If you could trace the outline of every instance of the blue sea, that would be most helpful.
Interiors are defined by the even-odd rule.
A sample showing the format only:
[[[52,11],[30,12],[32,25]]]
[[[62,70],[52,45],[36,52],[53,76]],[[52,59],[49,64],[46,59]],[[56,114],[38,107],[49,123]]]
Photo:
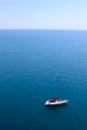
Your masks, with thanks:
[[[0,130],[87,130],[87,31],[81,31],[51,30],[0,30]],[[58,97],[70,100],[67,105],[49,108],[44,106],[45,101],[52,97]],[[59,90],[57,87],[57,77],[59,77]]]

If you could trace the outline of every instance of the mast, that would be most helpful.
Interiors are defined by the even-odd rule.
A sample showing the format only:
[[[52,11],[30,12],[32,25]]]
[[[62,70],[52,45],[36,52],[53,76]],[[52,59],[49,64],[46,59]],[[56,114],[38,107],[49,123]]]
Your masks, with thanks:
[[[59,77],[57,75],[57,97],[59,98],[60,97],[59,92]]]
[[[57,97],[61,99],[61,98],[65,98],[66,96],[65,92],[60,88],[60,79],[58,75],[57,77]]]

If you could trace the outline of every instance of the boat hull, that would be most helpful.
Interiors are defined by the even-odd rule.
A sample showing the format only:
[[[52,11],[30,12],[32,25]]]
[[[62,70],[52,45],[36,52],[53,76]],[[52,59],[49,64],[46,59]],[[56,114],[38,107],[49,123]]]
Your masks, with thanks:
[[[66,104],[68,103],[68,100],[58,100],[54,102],[49,102],[49,101],[48,99],[45,103],[45,106],[56,106]]]

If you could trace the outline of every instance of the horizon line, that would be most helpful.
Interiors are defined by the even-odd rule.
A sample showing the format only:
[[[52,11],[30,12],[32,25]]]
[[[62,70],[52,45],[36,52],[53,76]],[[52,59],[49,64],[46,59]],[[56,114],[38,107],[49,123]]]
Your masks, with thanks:
[[[87,29],[16,29],[12,28],[14,29],[0,29],[0,31],[3,30],[1,31],[6,30],[10,30],[8,31],[13,30],[28,30],[26,31],[30,30],[32,31],[35,30],[33,31],[37,30],[39,31],[40,30],[47,31],[45,30],[50,31],[52,30],[57,31],[87,31]]]

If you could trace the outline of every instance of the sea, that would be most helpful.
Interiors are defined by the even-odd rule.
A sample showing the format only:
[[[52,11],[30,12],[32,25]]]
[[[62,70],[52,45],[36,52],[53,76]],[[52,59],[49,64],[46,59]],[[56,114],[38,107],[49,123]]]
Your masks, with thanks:
[[[80,31],[82,30],[0,30],[0,130],[87,130],[87,32],[86,30]],[[56,97],[60,99],[67,99],[69,100],[68,104],[62,106],[52,107],[45,107],[44,102],[49,99],[53,97]]]

